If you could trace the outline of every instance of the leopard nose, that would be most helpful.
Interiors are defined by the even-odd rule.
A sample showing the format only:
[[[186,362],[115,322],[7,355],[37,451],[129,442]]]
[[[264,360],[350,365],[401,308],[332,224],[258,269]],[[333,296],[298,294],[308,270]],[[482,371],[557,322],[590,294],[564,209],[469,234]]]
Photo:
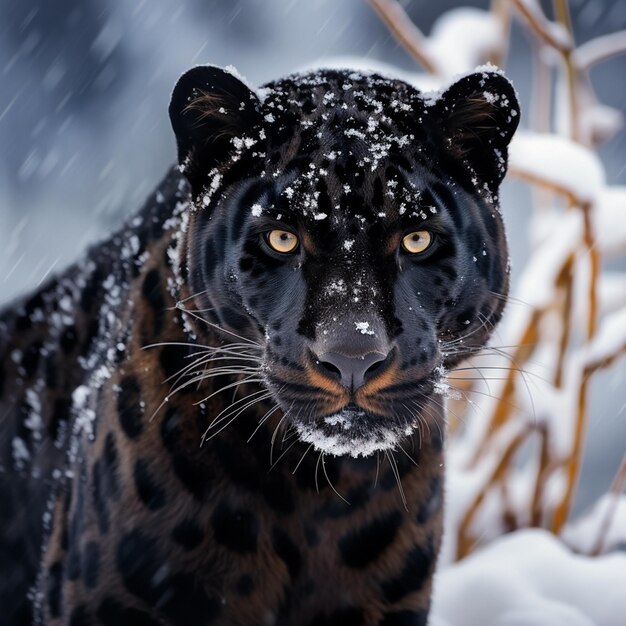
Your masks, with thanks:
[[[379,370],[382,365],[387,359],[389,355],[379,352],[370,352],[366,354],[358,356],[349,356],[335,352],[327,352],[317,356],[321,367],[334,378],[340,381],[342,385],[351,390],[354,391],[360,387]]]

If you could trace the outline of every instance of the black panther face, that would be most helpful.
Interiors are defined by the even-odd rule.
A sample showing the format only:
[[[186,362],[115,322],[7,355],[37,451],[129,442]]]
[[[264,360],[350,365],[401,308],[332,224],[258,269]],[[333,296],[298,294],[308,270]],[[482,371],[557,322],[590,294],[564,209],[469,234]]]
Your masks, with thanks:
[[[199,311],[209,311],[214,323],[261,343],[264,349],[263,379],[302,440],[329,454],[358,456],[393,448],[422,424],[431,426],[446,370],[483,344],[500,316],[508,283],[508,254],[498,207],[498,187],[506,170],[507,147],[518,123],[518,105],[512,85],[499,73],[488,69],[462,78],[437,98],[423,95],[405,82],[352,71],[321,71],[280,80],[256,94],[235,76],[213,67],[199,67],[185,74],[174,91],[170,112],[178,142],[180,163],[191,184],[194,204],[184,235],[189,285]]]

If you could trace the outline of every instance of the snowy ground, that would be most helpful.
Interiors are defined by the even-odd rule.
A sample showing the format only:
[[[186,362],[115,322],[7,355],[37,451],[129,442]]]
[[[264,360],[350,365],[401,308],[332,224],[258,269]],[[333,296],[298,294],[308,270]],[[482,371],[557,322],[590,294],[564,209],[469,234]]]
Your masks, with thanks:
[[[547,531],[530,529],[503,536],[459,563],[441,568],[436,577],[433,611],[429,626],[623,626],[626,621],[626,594],[623,589],[626,578],[626,554],[622,552],[593,558],[574,554]]]

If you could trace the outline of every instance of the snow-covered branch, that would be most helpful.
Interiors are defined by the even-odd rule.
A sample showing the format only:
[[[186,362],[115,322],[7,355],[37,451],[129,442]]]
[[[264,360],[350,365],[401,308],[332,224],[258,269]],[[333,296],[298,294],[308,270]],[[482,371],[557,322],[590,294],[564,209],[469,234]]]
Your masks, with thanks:
[[[567,31],[561,24],[550,21],[543,12],[539,4],[534,0],[512,0],[512,2],[519,13],[526,21],[538,38],[546,45],[562,53],[567,53],[573,51],[573,42],[570,35]]]
[[[588,71],[592,66],[618,55],[626,53],[626,30],[622,30],[617,32],[601,36],[593,39],[580,45],[573,53],[574,62],[577,68],[581,71]]]
[[[436,63],[430,56],[425,49],[424,43],[425,39],[422,33],[416,25],[411,21],[401,5],[393,0],[369,0],[370,3],[378,13],[381,18],[398,41],[407,51],[428,73],[435,74],[439,73]]]

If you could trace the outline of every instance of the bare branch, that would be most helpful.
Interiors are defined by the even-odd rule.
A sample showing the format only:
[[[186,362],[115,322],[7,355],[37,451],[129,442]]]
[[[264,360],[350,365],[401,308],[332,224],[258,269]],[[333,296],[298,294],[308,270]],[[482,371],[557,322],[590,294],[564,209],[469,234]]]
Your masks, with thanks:
[[[539,338],[539,323],[544,311],[536,309],[532,313],[519,342],[512,360],[516,367],[508,369],[505,383],[495,408],[491,415],[489,424],[482,439],[477,447],[470,464],[474,466],[479,462],[495,435],[504,424],[508,422],[513,412],[513,401],[516,392],[518,379],[517,370],[522,367],[532,355],[534,351]]]
[[[417,60],[428,73],[433,74],[438,74],[439,72],[435,61],[427,51],[425,44],[425,37],[419,29],[412,21],[403,8],[394,0],[369,0],[370,3],[377,12],[390,31],[398,41],[413,58]]]
[[[589,362],[586,368],[586,371],[593,373],[597,371],[611,366],[619,359],[626,355],[626,343],[616,345],[614,348],[609,354],[605,354],[602,358]]]
[[[472,548],[473,542],[470,531],[471,525],[475,516],[491,487],[497,484],[503,480],[510,466],[515,454],[533,431],[531,427],[525,427],[512,437],[502,453],[498,461],[495,465],[489,477],[481,489],[472,501],[465,513],[459,526],[457,548],[457,559],[461,559],[469,554]]]
[[[560,308],[561,328],[561,335],[559,339],[557,360],[555,369],[554,386],[560,389],[563,384],[565,361],[573,330],[572,325],[573,292],[574,284],[574,273],[575,255],[572,251],[568,256],[557,278],[555,289],[561,296]]]
[[[563,53],[570,53],[573,49],[573,43],[567,31],[560,25],[550,21],[543,13],[537,3],[526,0],[512,0],[513,4],[538,38],[548,45]]]
[[[510,36],[510,29],[512,18],[512,7],[509,0],[491,0],[491,12],[499,26],[501,45],[490,53],[489,62],[499,67],[503,66],[505,57],[507,53]]]
[[[621,494],[626,486],[626,454],[622,460],[620,467],[612,483],[609,494],[612,498],[605,516],[600,527],[596,541],[590,555],[597,556],[605,552],[606,546],[606,541],[609,529],[614,518],[617,507],[619,494]]]
[[[588,287],[588,300],[589,306],[588,310],[587,331],[587,341],[591,341],[595,335],[597,328],[599,306],[597,293],[600,275],[601,261],[599,247],[595,245],[596,237],[593,229],[592,210],[592,205],[586,202],[582,207],[584,219],[584,226],[583,237],[584,243],[587,249],[590,263],[590,271]]]
[[[510,175],[532,184],[543,188],[548,191],[561,195],[567,199],[573,204],[580,205],[584,203],[574,194],[572,190],[554,181],[547,178],[543,178],[536,174],[514,166],[510,166],[508,172]]]
[[[541,527],[543,514],[542,505],[546,483],[546,479],[551,468],[550,439],[549,429],[546,424],[539,424],[537,429],[541,439],[539,465],[537,472],[531,504],[530,511],[530,522],[532,527]]]
[[[566,33],[570,43],[570,48],[566,50],[560,50],[562,54],[564,63],[568,89],[570,128],[570,135],[573,140],[580,141],[580,119],[579,86],[579,75],[573,63],[572,54],[574,46],[573,31],[569,9],[568,0],[554,0],[556,12],[559,20],[559,24]]]
[[[576,67],[579,71],[586,71],[596,64],[618,55],[626,53],[626,30],[622,30],[614,33],[595,38],[579,46],[573,53],[573,60]]]
[[[578,392],[577,409],[577,413],[575,421],[574,442],[571,454],[565,465],[566,481],[567,486],[561,500],[555,508],[551,529],[553,533],[559,535],[567,520],[570,512],[581,467],[581,458],[583,445],[587,422],[587,401],[589,380],[589,376],[583,373]]]

